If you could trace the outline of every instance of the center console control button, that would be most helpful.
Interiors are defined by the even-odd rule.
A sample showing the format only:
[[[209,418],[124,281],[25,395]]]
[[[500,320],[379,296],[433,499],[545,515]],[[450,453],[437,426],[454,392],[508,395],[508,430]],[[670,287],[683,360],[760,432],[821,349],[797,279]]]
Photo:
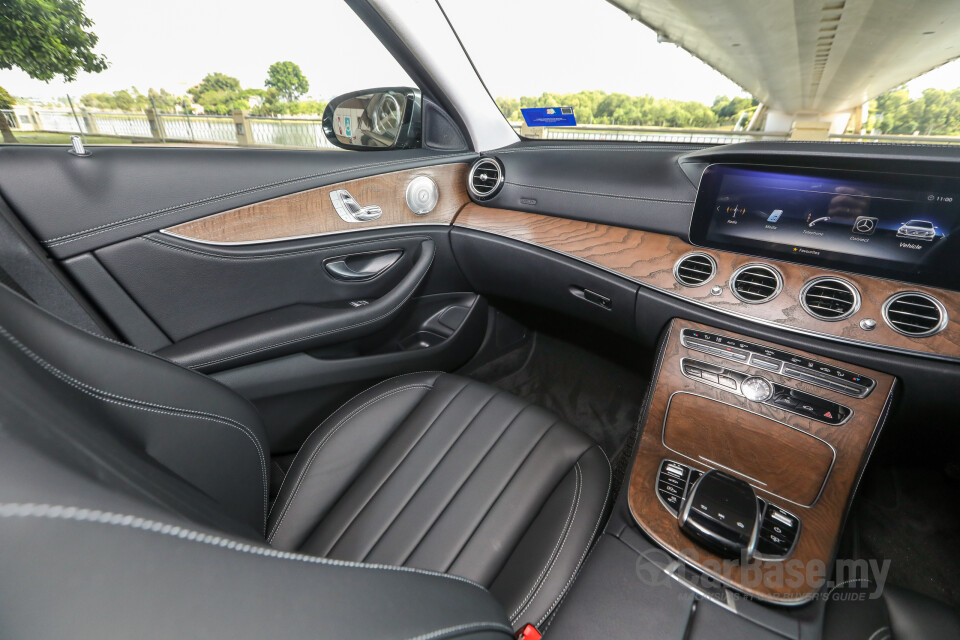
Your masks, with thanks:
[[[744,380],[741,384],[741,392],[743,396],[752,401],[757,402],[765,402],[773,396],[774,392],[774,386],[762,377],[753,376]]]
[[[782,385],[774,383],[759,376],[749,376],[740,372],[684,357],[681,361],[681,369],[685,376],[742,396],[752,401],[765,404],[831,425],[841,425],[854,413],[850,408],[832,401]]]
[[[866,397],[874,389],[876,382],[869,377],[788,352],[744,341],[737,340],[730,337],[694,329],[682,329],[681,342],[689,348],[750,365],[766,371],[780,372],[784,375],[855,397]]]

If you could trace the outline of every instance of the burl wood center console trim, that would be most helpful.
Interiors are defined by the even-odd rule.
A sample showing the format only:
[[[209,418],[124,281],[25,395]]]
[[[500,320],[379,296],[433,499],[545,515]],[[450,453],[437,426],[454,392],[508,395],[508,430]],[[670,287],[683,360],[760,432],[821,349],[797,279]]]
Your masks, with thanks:
[[[814,504],[821,493],[836,458],[835,449],[825,441],[789,424],[748,412],[732,404],[685,392],[675,392],[669,399],[663,428],[662,441],[665,447],[688,458],[722,470],[730,470],[749,482],[790,503],[806,506]]]
[[[396,226],[426,224],[448,225],[469,200],[466,188],[467,163],[455,163],[394,172],[334,184],[268,200],[205,217],[161,230],[165,233],[197,242],[212,244],[250,244]],[[379,205],[383,213],[379,219],[359,223],[347,222],[338,215],[330,198],[330,192],[346,189],[361,206]],[[417,215],[407,206],[405,196],[407,185],[418,176],[427,176],[437,184],[439,197],[435,208],[427,214]]]
[[[665,293],[711,309],[778,327],[835,339],[960,359],[960,292],[921,286],[861,275],[835,272],[814,267],[718,250],[699,248],[673,236],[595,223],[467,204],[456,218],[454,225],[494,234],[543,247],[594,265]],[[929,337],[912,337],[900,334],[889,327],[883,319],[882,307],[892,294],[907,291],[926,293],[939,300],[947,308],[948,323],[942,331]],[[803,310],[799,297],[805,285],[815,279],[826,276],[843,278],[856,286],[862,299],[860,309],[849,318],[833,322],[814,318]],[[783,279],[783,290],[769,302],[750,305],[734,296],[729,285],[730,278],[739,268],[750,263],[763,263],[779,270]],[[693,251],[709,255],[717,265],[716,276],[700,285],[692,287],[681,285],[674,277],[673,269],[678,260]],[[876,324],[872,330],[861,328],[860,321],[871,318]],[[711,289],[718,284],[722,288],[716,296]]]
[[[827,577],[797,585],[789,580],[757,582],[749,576],[783,573],[786,562],[794,571],[805,572],[812,561],[828,567],[834,556],[851,496],[880,429],[895,382],[894,376],[853,366],[877,382],[871,394],[861,399],[689,348],[681,343],[681,331],[686,328],[710,332],[780,350],[781,346],[683,320],[673,320],[665,342],[643,430],[629,481],[628,498],[631,513],[642,530],[660,545],[721,582],[757,598],[783,604],[798,604],[811,600]],[[752,484],[757,495],[766,501],[787,509],[801,519],[802,527],[793,552],[781,560],[751,560],[747,566],[733,565],[690,540],[679,528],[677,518],[656,496],[660,463],[666,458],[703,472],[719,466],[706,463],[703,458],[713,460],[721,454],[733,473]],[[742,396],[683,376],[680,359],[690,358],[742,373],[762,376],[770,381],[847,406],[854,412],[844,424],[833,426],[771,406],[748,400]],[[782,493],[808,495],[824,475],[825,453],[822,444],[832,449],[835,456],[814,501],[786,502]],[[808,468],[790,455],[805,444],[796,437],[810,437],[806,443],[816,464]],[[740,439],[732,429],[719,429],[730,441],[722,445],[727,453],[718,453],[718,423],[743,429]],[[849,364],[787,348],[797,356],[813,358],[838,368],[852,368]],[[774,473],[772,464],[787,466],[788,473]],[[697,401],[683,401],[678,410],[677,397],[697,397]],[[809,476],[790,481],[789,473]],[[748,474],[769,474],[757,480]],[[766,450],[769,460],[758,460]]]

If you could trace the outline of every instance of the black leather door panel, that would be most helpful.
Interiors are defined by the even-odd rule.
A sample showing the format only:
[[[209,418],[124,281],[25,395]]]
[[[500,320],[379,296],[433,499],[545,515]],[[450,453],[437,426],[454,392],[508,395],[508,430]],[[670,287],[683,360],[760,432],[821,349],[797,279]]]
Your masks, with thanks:
[[[75,157],[59,146],[0,145],[0,190],[14,211],[54,257],[61,259],[217,212],[332,183],[409,168],[472,160],[476,154],[440,153],[418,149],[369,153],[215,148],[95,147],[89,157]]]
[[[343,236],[266,245],[224,246],[201,245],[160,234],[130,240],[96,251],[96,257],[161,329],[175,342],[222,325],[277,309],[299,304],[316,305],[344,303],[351,300],[376,299],[388,293],[408,272],[426,235],[394,235],[368,240],[352,240]],[[376,278],[347,283],[334,277],[324,269],[324,261],[353,253],[388,251],[402,251],[398,261]]]
[[[211,372],[315,348],[327,344],[346,341],[371,334],[383,328],[399,315],[405,305],[417,291],[429,271],[435,257],[435,245],[430,239],[421,238],[418,247],[410,252],[412,261],[401,280],[378,298],[350,299],[323,304],[296,304],[281,307],[222,325],[179,341],[156,353],[181,364],[205,372]]]

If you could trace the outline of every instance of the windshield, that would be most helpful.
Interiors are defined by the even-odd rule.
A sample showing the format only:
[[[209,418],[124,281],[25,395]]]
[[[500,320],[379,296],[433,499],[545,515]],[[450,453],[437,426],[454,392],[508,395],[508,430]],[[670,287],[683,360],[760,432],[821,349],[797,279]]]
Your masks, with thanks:
[[[513,0],[488,0],[478,12],[475,4],[441,0],[442,6],[489,91],[505,117],[524,138],[721,143],[760,139],[960,143],[960,62],[951,62],[960,28],[936,13],[939,3],[915,4],[803,1],[771,4],[760,16],[743,0],[719,0],[706,11],[703,4],[680,0],[556,0],[548,4]]]

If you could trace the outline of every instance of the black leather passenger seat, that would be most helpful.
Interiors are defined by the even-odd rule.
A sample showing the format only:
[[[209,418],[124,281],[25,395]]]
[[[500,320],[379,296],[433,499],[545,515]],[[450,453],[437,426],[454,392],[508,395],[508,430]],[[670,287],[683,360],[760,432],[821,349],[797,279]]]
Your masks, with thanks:
[[[413,374],[386,381],[355,397],[320,425],[297,454],[267,520],[269,452],[260,418],[251,404],[211,379],[161,359],[70,327],[4,287],[0,287],[0,582],[0,618],[9,637],[289,637],[505,638],[525,623],[543,624],[573,581],[601,525],[610,487],[610,467],[599,446],[546,411],[481,383],[442,373]]]

